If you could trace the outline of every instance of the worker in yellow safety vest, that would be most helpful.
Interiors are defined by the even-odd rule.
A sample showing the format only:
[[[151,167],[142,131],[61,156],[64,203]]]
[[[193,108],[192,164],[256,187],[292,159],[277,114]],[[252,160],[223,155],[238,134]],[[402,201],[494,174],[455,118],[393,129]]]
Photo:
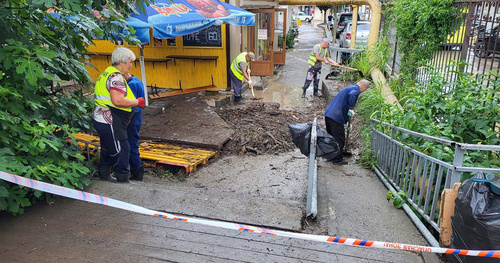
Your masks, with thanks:
[[[302,97],[305,99],[306,91],[309,87],[310,83],[314,80],[313,86],[314,88],[314,96],[322,97],[322,94],[318,91],[319,85],[319,81],[321,77],[321,70],[323,62],[331,65],[338,66],[340,65],[330,58],[330,53],[328,49],[330,44],[330,40],[326,37],[321,43],[314,46],[308,61],[309,65],[305,82],[303,89]]]
[[[243,80],[246,80],[249,84],[250,88],[253,89],[253,85],[252,81],[250,77],[250,73],[249,62],[255,60],[255,54],[252,52],[241,52],[232,62],[230,68],[230,72],[231,84],[234,90],[234,100],[235,104],[239,104],[243,103],[241,94],[242,84]],[[227,91],[231,90],[228,86]]]
[[[127,138],[127,127],[133,114],[132,108],[135,107],[145,108],[145,102],[144,97],[136,98],[123,75],[128,74],[136,58],[134,53],[130,49],[123,47],[118,47],[113,52],[111,56],[111,65],[99,76],[96,82],[94,94],[95,100],[95,107],[92,114],[92,121],[95,128],[99,135],[101,148],[100,159],[98,170],[100,179],[104,180],[124,182],[128,182],[130,177],[130,169],[129,165],[130,147]],[[115,179],[110,175],[114,167]]]

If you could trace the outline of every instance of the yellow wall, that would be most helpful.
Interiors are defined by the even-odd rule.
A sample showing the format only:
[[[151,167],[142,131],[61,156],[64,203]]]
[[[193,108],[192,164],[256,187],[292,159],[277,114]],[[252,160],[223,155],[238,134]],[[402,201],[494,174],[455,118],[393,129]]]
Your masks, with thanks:
[[[182,37],[176,37],[176,46],[167,46],[167,40],[163,40],[162,46],[146,46],[144,49],[144,59],[164,59],[169,55],[200,56],[218,56],[217,62],[213,61],[196,60],[195,66],[192,59],[176,59],[176,66],[173,60],[169,61],[166,69],[164,62],[145,62],[146,80],[148,86],[155,85],[161,88],[179,89],[179,79],[182,84],[182,89],[187,89],[210,85],[212,84],[211,75],[215,85],[219,88],[227,88],[227,71],[228,69],[226,61],[226,25],[222,25],[221,31],[222,35],[222,47],[183,47]],[[109,56],[99,55],[90,55],[90,61],[97,69],[86,66],[91,77],[95,80],[105,68],[111,65],[111,60]],[[95,40],[96,46],[89,46],[89,53],[110,54],[116,46],[109,41],[103,40]],[[125,47],[129,48],[136,54],[137,58],[131,73],[142,79],[141,71],[139,61],[139,47],[125,44]]]

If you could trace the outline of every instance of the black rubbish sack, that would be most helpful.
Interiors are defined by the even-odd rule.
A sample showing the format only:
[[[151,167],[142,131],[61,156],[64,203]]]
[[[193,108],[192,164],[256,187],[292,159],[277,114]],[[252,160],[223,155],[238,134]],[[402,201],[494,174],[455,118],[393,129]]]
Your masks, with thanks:
[[[500,250],[500,196],[492,192],[489,183],[481,182],[475,182],[471,180],[467,180],[463,182],[458,191],[458,195],[455,201],[455,209],[454,214],[451,219],[452,223],[452,231],[451,247],[457,249],[480,250]],[[491,258],[453,255],[448,255],[449,262],[468,263],[480,263],[499,262],[498,259]],[[473,178],[485,179],[484,173],[480,172],[473,176]]]
[[[289,125],[289,129],[292,136],[292,140],[295,145],[299,148],[302,154],[309,156],[310,152],[311,133],[312,127],[312,123],[301,123],[297,124],[293,124]],[[323,157],[327,159],[331,159],[340,153],[340,149],[338,144],[332,136],[318,127],[317,128],[317,139],[316,156]]]
[[[300,123],[298,124],[293,124],[289,125],[289,129],[292,136],[292,140],[295,145],[300,149],[301,153],[307,156],[309,156],[310,150],[311,132],[312,128],[312,123]]]
[[[317,128],[317,149],[316,154],[318,157],[322,157],[328,159],[328,160],[332,159],[337,156],[340,152],[341,150],[338,144],[333,137],[333,136],[324,131],[318,127]]]

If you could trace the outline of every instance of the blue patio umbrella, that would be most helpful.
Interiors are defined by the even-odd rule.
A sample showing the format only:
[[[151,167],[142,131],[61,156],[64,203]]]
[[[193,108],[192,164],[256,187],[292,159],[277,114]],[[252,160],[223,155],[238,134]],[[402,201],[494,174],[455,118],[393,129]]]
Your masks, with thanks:
[[[160,39],[166,39],[193,33],[211,26],[216,25],[227,24],[243,26],[253,26],[255,21],[254,14],[218,0],[157,0],[149,6],[144,8],[145,11],[138,14],[131,14],[127,20],[128,24],[136,29],[136,36],[144,43],[150,42],[149,35],[149,27],[153,28],[153,37]],[[146,22],[150,27],[144,26]]]
[[[145,10],[137,14],[131,14],[127,20],[127,24],[137,30],[135,34],[142,43],[147,43],[151,42],[149,35],[149,29],[153,27],[153,38],[166,39],[189,34],[196,32],[214,25],[228,24],[242,26],[253,26],[255,22],[254,14],[218,0],[156,0],[149,6],[138,10]],[[142,79],[144,87],[147,87],[146,82],[142,45],[140,48],[140,62]],[[149,105],[147,93],[147,89],[145,89],[146,105]]]

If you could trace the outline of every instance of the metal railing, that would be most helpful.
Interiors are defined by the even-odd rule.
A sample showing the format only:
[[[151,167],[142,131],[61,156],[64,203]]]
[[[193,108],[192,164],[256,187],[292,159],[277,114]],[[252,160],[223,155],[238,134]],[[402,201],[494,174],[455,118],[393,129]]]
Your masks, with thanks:
[[[442,190],[452,188],[453,184],[461,181],[463,173],[475,173],[479,172],[500,174],[500,168],[465,166],[463,160],[467,151],[483,151],[496,152],[497,157],[500,153],[500,146],[494,145],[464,144],[423,134],[371,119],[371,136],[372,152],[375,159],[375,170],[381,173],[394,189],[407,193],[406,202],[433,228],[439,233],[439,202]],[[399,135],[412,136],[437,143],[454,150],[452,163],[437,159],[415,149],[409,147],[395,137],[396,133]],[[389,136],[380,130],[390,130]],[[382,129],[377,129],[377,125]]]

